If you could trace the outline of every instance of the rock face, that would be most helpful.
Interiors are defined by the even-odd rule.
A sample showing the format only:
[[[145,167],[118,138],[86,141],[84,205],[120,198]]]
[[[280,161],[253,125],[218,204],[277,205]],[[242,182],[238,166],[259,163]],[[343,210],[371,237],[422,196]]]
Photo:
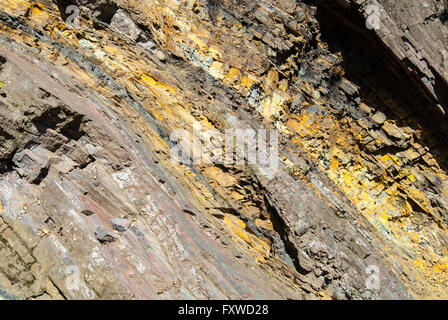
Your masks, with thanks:
[[[58,0],[50,1],[0,0],[0,297],[11,299],[378,299],[446,298],[448,274],[448,193],[446,112],[448,107],[447,3],[442,1],[343,0],[331,1],[259,0],[116,1]],[[250,153],[241,155],[237,147],[260,151],[260,136],[268,140],[269,157],[252,159]],[[78,6],[80,22],[68,29],[68,6]],[[221,137],[235,131],[236,148],[222,147]]]

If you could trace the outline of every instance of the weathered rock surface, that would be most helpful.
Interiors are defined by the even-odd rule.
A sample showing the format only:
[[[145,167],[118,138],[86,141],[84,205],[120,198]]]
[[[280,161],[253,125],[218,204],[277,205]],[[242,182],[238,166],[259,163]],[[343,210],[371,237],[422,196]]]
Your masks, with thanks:
[[[56,0],[52,1],[0,0],[0,297],[11,299],[378,299],[447,298],[448,190],[446,124],[448,68],[446,61],[446,4],[441,1],[341,1],[250,0],[124,1]],[[209,143],[202,150],[204,157],[215,157],[220,144],[212,138],[232,128],[275,131],[278,135],[278,170],[272,173],[263,164],[246,159],[241,163],[214,162],[180,163],[170,155],[189,145],[173,140],[173,131],[188,135],[199,122],[202,128],[200,141]],[[67,6],[78,5],[81,15],[79,28],[67,29]],[[372,18],[372,7],[380,12]],[[379,22],[373,31],[366,27]]]

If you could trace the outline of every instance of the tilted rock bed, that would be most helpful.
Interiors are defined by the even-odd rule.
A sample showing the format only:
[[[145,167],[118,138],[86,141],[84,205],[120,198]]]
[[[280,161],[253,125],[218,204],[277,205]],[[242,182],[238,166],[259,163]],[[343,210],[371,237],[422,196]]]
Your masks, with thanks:
[[[0,5],[0,200],[0,297],[24,299],[305,299],[446,298],[447,234],[446,112],[447,100],[446,9],[441,1],[425,1],[425,5],[406,1],[318,1],[271,0],[111,1],[70,0],[50,1],[3,0]],[[214,163],[181,164],[170,157],[177,145],[170,137],[175,130],[192,130],[194,121],[205,129],[223,133],[230,127],[275,130],[279,137],[279,171],[269,176],[260,164],[233,165]],[[67,30],[67,6],[77,6],[81,15],[79,27]],[[366,28],[372,5],[379,9],[381,22],[377,31]],[[379,285],[371,287],[370,269],[379,271]]]

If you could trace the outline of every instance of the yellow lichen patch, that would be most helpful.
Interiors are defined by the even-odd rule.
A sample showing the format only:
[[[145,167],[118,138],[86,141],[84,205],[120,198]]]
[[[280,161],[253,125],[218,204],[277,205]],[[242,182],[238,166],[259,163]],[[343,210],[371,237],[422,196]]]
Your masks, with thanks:
[[[410,232],[409,235],[408,235],[412,242],[413,241],[414,243],[418,243],[420,240],[420,235],[416,232]]]
[[[426,268],[426,263],[421,259],[415,259],[414,262],[415,265],[419,268],[423,270],[427,269]]]
[[[149,75],[145,74],[140,74],[142,75],[135,75],[141,79],[142,83],[148,87],[153,88],[163,88],[165,89],[172,94],[176,94],[176,90],[168,85],[163,83],[162,83],[153,77]]]
[[[196,176],[195,174],[191,172],[190,168],[184,165],[181,166],[184,168],[184,172],[187,176],[191,177],[195,177]]]
[[[25,12],[29,9],[31,5],[30,1],[22,0],[2,0],[1,4],[2,8],[2,10],[9,14],[13,16],[19,16],[24,15]]]
[[[151,111],[154,117],[159,120],[162,121],[165,119],[163,115],[157,110],[156,109],[152,109]]]
[[[286,92],[287,92],[288,88],[289,88],[288,81],[285,79],[284,79],[280,81],[278,87],[281,91]]]
[[[222,55],[220,51],[216,48],[210,46],[208,49],[208,52],[211,57],[215,60],[221,59],[222,57]]]
[[[247,231],[244,222],[234,216],[226,215],[223,220],[230,230],[232,235],[233,240],[242,248],[250,253],[254,257],[256,261],[265,261],[265,257],[269,254],[270,250],[270,246],[265,242]],[[242,245],[243,242],[246,245]]]
[[[237,180],[232,175],[221,170],[220,168],[212,166],[208,166],[210,167],[205,168],[204,173],[213,180],[219,185],[223,187],[229,187],[237,184]]]
[[[433,267],[434,272],[438,273],[443,272],[445,272],[448,268],[448,264],[446,263],[442,264],[438,264]]]
[[[161,136],[157,134],[152,128],[148,127],[148,131],[149,129],[154,137],[155,136],[157,139],[162,145],[164,147],[168,149],[169,148],[165,141],[160,137]]]
[[[279,75],[277,71],[278,70],[272,69],[268,72],[267,78],[266,76],[265,80],[263,84],[263,87],[266,93],[269,94],[273,91],[277,89],[279,80]]]
[[[201,117],[201,127],[205,129],[206,130],[215,130],[217,129],[206,117],[202,116]]]
[[[376,154],[365,154],[360,144],[370,129],[365,121],[355,121],[351,118],[313,112],[310,106],[314,104],[319,108],[324,105],[321,95],[325,91],[302,81],[299,89],[314,101],[304,102],[300,105],[301,113],[285,118],[286,127],[282,133],[294,134],[291,141],[310,156],[359,210],[377,229],[379,234],[384,234],[391,248],[409,252],[405,269],[416,278],[422,277],[434,284],[428,291],[445,290],[447,262],[434,249],[430,229],[426,229],[423,223],[416,228],[411,218],[425,216],[440,222],[440,215],[432,206],[431,201],[421,181],[435,176],[442,194],[448,195],[447,177],[434,157],[428,152],[419,150],[408,153],[422,159],[418,164],[404,164],[397,155],[378,150]],[[269,62],[260,58],[261,42],[256,41],[246,50],[251,50],[253,57],[245,57],[231,48],[220,45],[221,41],[205,29],[194,25],[184,16],[175,16],[180,2],[170,2],[170,8],[160,8],[156,5],[130,0],[142,14],[150,12],[161,26],[161,30],[151,30],[158,43],[177,53],[181,44],[191,46],[198,61],[205,62],[207,71],[226,85],[231,86],[245,95],[255,84],[265,90],[259,111],[267,119],[278,116],[283,112],[284,102],[293,99],[287,89],[293,85],[284,78],[279,81],[281,71],[274,68],[260,76],[251,75],[247,70],[258,70],[265,62],[269,67]],[[73,33],[66,31],[66,27],[54,9],[37,4],[29,13],[27,22],[69,45],[105,69],[132,94],[147,100],[141,104],[170,130],[193,122],[191,102],[182,101],[182,94],[160,80],[169,78],[150,73],[146,60],[125,46],[106,30],[95,30],[94,34],[82,31],[76,34],[83,43],[92,46],[82,47]],[[231,231],[234,241],[259,260],[269,252],[269,245],[249,232],[242,221],[231,215],[223,219]],[[144,138],[155,148],[169,151],[169,147],[159,135],[119,96],[111,108],[131,119]],[[191,195],[200,203],[209,206],[213,198],[211,190],[197,182],[193,170],[172,163],[174,173],[192,190]],[[226,197],[235,200],[244,200],[246,195],[232,189],[239,183],[232,174],[206,171],[216,193],[228,192]],[[85,86],[93,88],[109,99],[115,94],[106,88],[100,87],[96,78],[67,60],[66,68],[74,78]],[[39,48],[43,55],[59,54],[55,49],[36,41],[17,30],[9,30],[8,35],[17,37],[16,41]],[[3,0],[1,9],[14,16],[24,14],[35,1]],[[240,210],[247,216],[255,216],[260,209],[251,203]],[[256,226],[272,231],[272,224],[267,220],[255,219]],[[376,143],[386,145],[385,136],[375,137]],[[327,60],[318,58],[317,63],[327,67],[331,66]],[[204,117],[201,122],[206,128],[214,128]],[[233,33],[238,33],[242,25],[236,24],[232,27]],[[371,107],[362,104],[363,113],[370,113]],[[396,130],[388,121],[384,129]],[[325,48],[325,44],[319,42],[319,46]]]
[[[34,23],[40,26],[45,25],[50,22],[50,18],[51,16],[44,10],[44,6],[41,4],[37,4],[39,5],[33,5],[29,11],[28,12],[28,19],[32,21]]]
[[[116,55],[122,54],[121,53],[120,48],[115,46],[108,45],[104,45],[103,48],[104,51],[110,56],[115,54]]]
[[[221,80],[225,78],[225,74],[226,74],[225,68],[226,68],[224,64],[218,61],[214,61],[211,66],[209,70],[209,74],[215,78]]]
[[[261,101],[260,106],[261,110],[259,110],[263,117],[268,120],[271,120],[271,117],[276,116],[284,109],[284,106],[285,98],[276,92],[275,91],[271,98],[269,96]]]
[[[274,231],[274,228],[272,222],[269,220],[256,219],[255,222],[256,226],[259,228],[266,229],[264,230]]]
[[[244,75],[241,80],[241,86],[248,88],[251,88],[254,84],[258,84],[260,81],[255,76],[251,74],[246,74],[248,75]]]
[[[205,40],[208,35],[203,37],[201,37],[193,33],[190,33],[188,36],[189,39],[193,41],[193,43],[197,45],[199,48],[205,50],[203,51],[207,51],[219,54],[219,53],[216,48],[208,48],[208,43],[209,42]],[[207,47],[209,50],[206,50]]]
[[[380,156],[380,161],[388,168],[392,166],[392,165],[396,165],[399,167],[403,166],[402,165],[399,159],[393,155],[388,153],[381,157]]]
[[[322,121],[322,116],[315,113],[307,112],[305,109],[300,115],[292,117],[286,124],[286,127],[290,129],[293,132],[301,137],[312,136],[318,134],[321,130],[321,125],[320,121]]]
[[[333,300],[327,293],[323,291],[319,291],[318,293],[317,291],[317,296],[318,296],[320,300]]]
[[[387,153],[376,156],[364,156],[363,153],[353,141],[352,137],[358,137],[356,141],[362,141],[362,134],[358,129],[345,119],[325,118],[314,112],[307,112],[306,108],[302,107],[303,111],[299,114],[291,117],[286,121],[286,127],[294,136],[289,140],[303,149],[326,171],[328,175],[367,219],[384,237],[393,243],[394,248],[415,254],[416,258],[412,260],[407,256],[402,256],[400,261],[407,262],[414,266],[413,276],[428,280],[433,279],[434,272],[446,269],[440,256],[433,253],[432,248],[424,249],[420,246],[422,233],[409,230],[408,217],[417,214],[415,210],[426,213],[436,221],[440,221],[440,215],[431,208],[431,203],[425,191],[419,187],[419,181],[416,177],[423,174],[432,176],[434,171],[426,172],[417,166],[409,167],[395,154]],[[440,181],[446,181],[445,175],[438,170],[437,176]],[[304,90],[313,96],[313,90],[304,83]],[[323,137],[330,143],[320,143]],[[329,145],[329,150],[323,149],[323,145]],[[438,292],[437,296],[444,295],[443,290]],[[383,142],[383,138],[377,139],[379,144]],[[432,281],[434,283],[441,283],[439,278],[436,282]],[[374,169],[375,175],[371,175]]]
[[[238,69],[234,68],[230,68],[229,72],[224,76],[224,83],[225,83],[232,86],[239,81],[240,73]]]

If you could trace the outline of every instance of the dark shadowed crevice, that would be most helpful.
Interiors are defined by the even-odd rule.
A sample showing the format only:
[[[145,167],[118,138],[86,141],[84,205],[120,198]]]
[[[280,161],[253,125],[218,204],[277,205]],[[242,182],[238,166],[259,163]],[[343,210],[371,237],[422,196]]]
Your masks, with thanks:
[[[440,148],[445,149],[448,145],[448,125],[446,118],[440,110],[448,110],[448,86],[435,71],[435,94],[439,101],[434,99],[422,80],[424,76],[411,68],[411,63],[406,60],[400,61],[383,43],[372,30],[367,29],[365,21],[355,9],[349,7],[345,8],[320,0],[310,0],[309,3],[317,6],[317,18],[321,28],[322,38],[329,46],[330,52],[341,52],[344,70],[347,78],[359,87],[359,95],[364,101],[376,110],[384,112],[389,118],[405,124],[416,130],[421,126],[422,130],[422,143],[430,148]],[[446,167],[447,160],[443,157],[437,160]]]
[[[7,61],[6,58],[0,55],[0,72],[2,71],[3,67],[3,66],[6,62]]]
[[[295,268],[298,273],[304,275],[308,274],[309,272],[301,267],[300,263],[298,259],[299,255],[296,246],[290,241],[289,237],[290,231],[281,217],[277,210],[270,202],[266,194],[264,198],[265,200],[265,205],[270,217],[270,221],[272,222],[273,228],[278,235],[279,235],[281,239],[284,244],[284,248],[285,252],[293,262]]]
[[[80,15],[88,19],[96,19],[100,21],[108,24],[111,22],[112,18],[118,9],[118,7],[115,1],[107,0],[52,0],[55,2],[59,9],[61,17],[65,20],[69,17],[66,12],[68,7],[73,5],[78,6],[81,10]],[[89,12],[82,10],[82,7],[87,8]]]
[[[37,177],[32,181],[31,182],[36,185],[39,185],[47,176],[49,172],[49,167],[45,167],[47,168],[43,168]]]
[[[209,18],[211,21],[215,23],[216,22],[216,18],[218,14],[220,7],[220,0],[207,0],[207,6]]]

